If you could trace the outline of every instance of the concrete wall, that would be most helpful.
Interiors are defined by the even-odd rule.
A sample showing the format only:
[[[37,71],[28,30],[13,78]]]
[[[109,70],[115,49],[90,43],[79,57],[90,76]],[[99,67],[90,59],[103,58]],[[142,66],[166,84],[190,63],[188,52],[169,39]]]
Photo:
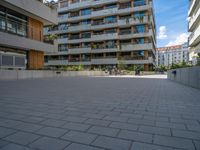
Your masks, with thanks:
[[[200,89],[200,67],[188,67],[190,68],[186,68],[176,69],[168,71],[168,79],[169,79],[176,82],[181,83],[185,85]],[[171,72],[175,71],[176,70],[176,75]]]
[[[12,80],[25,79],[42,78],[60,77],[67,77],[74,76],[72,77],[81,76],[105,76],[106,74],[105,72],[99,71],[65,71],[67,72],[61,71],[42,71],[24,70],[0,70],[0,80]]]

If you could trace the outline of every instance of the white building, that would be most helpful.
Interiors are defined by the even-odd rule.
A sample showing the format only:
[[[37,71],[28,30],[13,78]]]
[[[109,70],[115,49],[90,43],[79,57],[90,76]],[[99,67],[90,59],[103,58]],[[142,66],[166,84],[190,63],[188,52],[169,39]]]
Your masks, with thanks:
[[[179,64],[183,62],[184,62],[188,63],[189,61],[189,53],[188,44],[186,43],[182,45],[180,45],[165,47],[157,48],[156,60],[157,66],[162,66],[160,65],[168,67],[172,65],[173,64]]]
[[[138,65],[144,68],[144,70],[151,70],[155,64],[156,26],[155,25],[154,12],[152,0],[60,0],[58,8],[59,24],[57,28],[46,28],[46,35],[51,34],[58,34],[58,52],[52,54],[48,54],[46,65],[51,66],[74,65],[78,65],[82,64],[91,68],[102,67],[109,65],[116,66],[119,62],[119,61],[129,66],[136,66]]]
[[[190,62],[191,60],[193,64],[195,64],[197,63],[197,59],[196,59],[198,55],[199,52],[200,54],[200,0],[190,0],[190,5],[188,13],[189,19],[189,23],[188,28],[189,26],[189,32],[191,33],[189,38],[190,54]]]

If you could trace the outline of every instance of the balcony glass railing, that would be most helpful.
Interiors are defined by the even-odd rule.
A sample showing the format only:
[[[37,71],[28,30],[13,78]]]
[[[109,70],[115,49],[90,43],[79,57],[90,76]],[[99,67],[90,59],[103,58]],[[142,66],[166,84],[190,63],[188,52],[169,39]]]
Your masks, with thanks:
[[[6,32],[10,34],[12,34],[23,37],[38,41],[44,42],[49,44],[53,44],[51,43],[53,42],[45,39],[44,41],[43,34],[43,28],[37,28],[29,25],[28,26],[26,22],[19,22],[15,20],[3,17],[4,16],[0,16],[0,31]]]

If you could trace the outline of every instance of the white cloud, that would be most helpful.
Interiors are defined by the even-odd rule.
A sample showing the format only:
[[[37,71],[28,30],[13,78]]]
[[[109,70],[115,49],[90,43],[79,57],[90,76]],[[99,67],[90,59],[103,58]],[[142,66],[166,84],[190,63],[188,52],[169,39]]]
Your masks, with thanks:
[[[178,35],[175,40],[169,42],[166,46],[179,45],[180,45],[188,41],[188,34],[187,33],[183,33],[179,35]]]
[[[156,38],[163,40],[161,39],[166,39],[168,37],[166,33],[167,31],[167,30],[166,26],[160,26],[159,28],[158,37]]]

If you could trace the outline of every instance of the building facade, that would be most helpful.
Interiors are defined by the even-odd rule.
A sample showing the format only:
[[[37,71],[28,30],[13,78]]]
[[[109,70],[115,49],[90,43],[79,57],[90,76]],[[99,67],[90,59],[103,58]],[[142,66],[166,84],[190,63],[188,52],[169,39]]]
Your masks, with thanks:
[[[58,38],[57,40],[58,44],[58,52],[48,54],[46,61],[46,65],[50,66],[75,65],[84,65],[90,68],[96,68],[108,66],[117,66],[120,62],[128,66],[141,67],[145,70],[152,70],[155,63],[156,30],[153,5],[152,0],[60,0],[58,8],[59,24],[55,27],[45,27],[45,34],[56,34]]]
[[[190,5],[188,13],[189,19],[189,26],[188,24],[190,34],[189,38],[190,54],[190,61],[194,64],[198,63],[197,62],[198,53],[200,53],[200,1],[198,0],[190,0]]]
[[[188,43],[184,43],[186,44],[173,46],[157,48],[156,51],[156,62],[157,66],[164,66],[169,67],[173,65],[174,64],[179,64],[185,62],[185,63],[189,63],[189,52]]]
[[[44,52],[48,51],[52,51],[56,48],[51,44],[45,43],[43,37],[43,26],[51,24],[57,24],[57,13],[56,9],[54,9],[44,4],[42,0],[1,0],[0,3],[0,68],[9,68],[34,69],[38,69],[43,68],[44,64]]]

